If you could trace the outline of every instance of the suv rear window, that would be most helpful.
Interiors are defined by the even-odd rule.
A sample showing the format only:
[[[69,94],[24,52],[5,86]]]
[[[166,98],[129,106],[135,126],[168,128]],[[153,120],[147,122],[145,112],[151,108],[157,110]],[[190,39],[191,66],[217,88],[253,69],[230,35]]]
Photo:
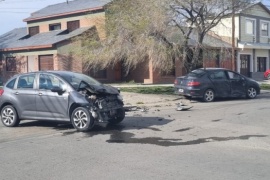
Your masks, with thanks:
[[[197,69],[195,70],[194,70],[187,75],[187,76],[192,77],[200,77],[204,75],[205,73],[206,75],[206,71],[202,69]]]
[[[13,79],[9,82],[8,83],[6,86],[7,88],[12,89],[13,89],[15,84],[16,79],[17,78]]]

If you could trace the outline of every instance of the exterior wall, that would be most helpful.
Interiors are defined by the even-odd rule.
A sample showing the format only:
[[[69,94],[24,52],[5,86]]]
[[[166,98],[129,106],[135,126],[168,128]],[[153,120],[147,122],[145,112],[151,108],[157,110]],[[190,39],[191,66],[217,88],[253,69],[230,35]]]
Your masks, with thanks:
[[[220,23],[212,29],[211,30],[215,32],[215,34],[219,35],[220,36],[231,37],[232,35],[232,18],[228,17],[230,18],[226,18],[222,19]],[[235,30],[235,38],[239,38],[239,16],[236,16],[235,19],[235,25],[236,23]]]
[[[243,14],[247,14],[255,16],[265,17],[266,18],[270,18],[270,16],[268,12],[263,8],[259,5],[255,5],[242,12]]]
[[[68,17],[64,17],[55,19],[45,20],[41,20],[37,22],[28,22],[27,26],[28,28],[30,27],[39,26],[40,33],[49,32],[49,25],[52,24],[56,24],[60,23],[61,25],[61,30],[66,30],[67,28],[67,22],[70,21],[80,20],[80,27],[87,27],[96,26],[101,38],[104,38],[104,34],[105,36],[103,29],[104,25],[105,13],[103,12],[99,12],[101,13],[81,15]]]

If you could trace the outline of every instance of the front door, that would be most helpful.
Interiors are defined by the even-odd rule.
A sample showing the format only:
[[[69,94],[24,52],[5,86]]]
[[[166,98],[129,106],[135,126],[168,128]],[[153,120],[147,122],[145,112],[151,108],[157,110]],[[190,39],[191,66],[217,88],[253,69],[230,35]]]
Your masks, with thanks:
[[[44,73],[39,75],[38,88],[38,95],[36,99],[36,103],[37,113],[38,117],[43,118],[47,120],[69,120],[68,113],[68,92],[59,93],[50,91],[54,87],[58,87],[63,88],[65,85],[65,83],[57,77],[47,74]]]
[[[241,54],[240,57],[240,74],[241,74],[245,76],[250,77],[250,55],[245,55]]]
[[[220,70],[216,71],[213,71],[209,76],[210,79],[213,84],[214,84],[216,95],[220,97],[226,97],[230,96],[231,92],[231,87],[230,82],[225,72],[226,71]]]
[[[231,84],[231,90],[232,96],[236,96],[236,97],[245,95],[246,93],[246,81],[240,74],[230,71],[228,71],[228,76],[230,80]]]

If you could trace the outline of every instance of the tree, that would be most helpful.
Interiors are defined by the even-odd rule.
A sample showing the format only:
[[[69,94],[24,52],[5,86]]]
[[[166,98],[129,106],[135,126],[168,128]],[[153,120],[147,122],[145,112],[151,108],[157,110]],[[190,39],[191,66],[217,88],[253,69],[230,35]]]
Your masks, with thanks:
[[[104,30],[106,33],[106,38],[104,39],[97,38],[94,31],[87,33],[80,38],[83,46],[83,51],[77,50],[75,52],[85,59],[85,67],[90,67],[94,69],[101,68],[112,67],[120,61],[125,68],[127,73],[131,69],[136,67],[136,65],[148,59],[152,59],[154,67],[161,67],[165,71],[169,71],[173,65],[172,59],[174,58],[173,44],[164,36],[167,30],[167,24],[164,0],[114,0],[113,3],[107,5],[105,13],[106,14],[106,18],[104,26]]]
[[[183,36],[184,38],[182,46],[183,50],[183,60],[186,70],[189,71],[202,66],[203,58],[203,41],[207,33],[213,28],[219,24],[222,19],[232,15],[232,10],[237,11],[242,10],[253,2],[253,0],[235,0],[231,1],[221,0],[171,0],[169,12],[170,11],[171,25],[177,27],[179,31]],[[196,35],[196,43],[195,47],[190,47],[189,42],[193,33]]]
[[[105,68],[114,65],[120,61],[126,69],[126,72],[135,67],[139,63],[148,59],[152,60],[154,68],[159,67],[164,71],[168,71],[173,67],[175,58],[181,58],[185,67],[188,72],[198,67],[202,67],[203,53],[203,42],[207,33],[220,22],[222,18],[230,16],[232,12],[232,1],[218,0],[130,0],[115,0],[106,6],[106,19],[104,25],[104,32],[106,32],[106,38],[100,39],[94,32],[85,34],[81,39],[83,47],[82,51],[78,51],[85,61],[85,67],[100,68]],[[240,11],[254,0],[234,0],[234,11]],[[193,38],[195,34],[196,45],[190,47],[189,40]],[[178,36],[173,35],[178,34]]]

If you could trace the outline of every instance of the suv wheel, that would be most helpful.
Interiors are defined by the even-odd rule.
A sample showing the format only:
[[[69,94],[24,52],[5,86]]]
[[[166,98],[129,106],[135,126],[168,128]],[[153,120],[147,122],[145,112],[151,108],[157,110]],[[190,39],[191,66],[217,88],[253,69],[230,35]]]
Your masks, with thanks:
[[[14,107],[10,105],[8,105],[4,107],[1,112],[1,120],[4,125],[8,127],[15,127],[19,125],[20,121],[18,117],[17,113]]]
[[[71,120],[73,127],[79,131],[87,131],[91,129],[93,127],[94,123],[94,119],[90,114],[90,113],[87,108],[81,107],[77,107],[73,112],[71,116]]]
[[[203,101],[208,102],[212,102],[214,100],[215,96],[214,91],[211,89],[207,89],[204,94],[203,97]]]
[[[251,87],[249,87],[247,91],[247,98],[252,99],[256,97],[257,96],[257,92],[255,88]]]

